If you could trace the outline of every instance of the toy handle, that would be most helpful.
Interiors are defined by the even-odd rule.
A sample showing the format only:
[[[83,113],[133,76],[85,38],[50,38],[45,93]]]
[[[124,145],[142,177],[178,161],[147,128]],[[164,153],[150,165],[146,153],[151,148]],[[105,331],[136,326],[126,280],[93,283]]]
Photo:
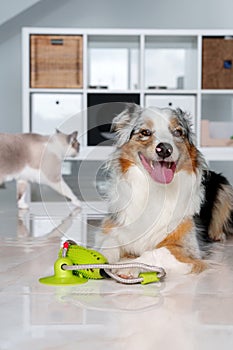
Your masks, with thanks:
[[[140,283],[145,284],[153,282],[157,282],[167,274],[164,269],[160,267],[148,265],[141,263],[126,263],[118,264],[90,264],[66,265],[62,266],[64,270],[74,270],[93,269],[97,268],[98,269],[103,269],[106,274],[115,280],[121,283],[127,284],[131,284]],[[123,278],[108,270],[116,269],[120,269],[134,268],[138,268],[144,270],[149,271],[149,273],[147,272],[140,273],[139,278]]]

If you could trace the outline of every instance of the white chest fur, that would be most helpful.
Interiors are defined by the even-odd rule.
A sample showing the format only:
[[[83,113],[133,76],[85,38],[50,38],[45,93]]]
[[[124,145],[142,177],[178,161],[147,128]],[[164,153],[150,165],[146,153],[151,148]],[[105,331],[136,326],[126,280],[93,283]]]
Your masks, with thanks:
[[[199,210],[200,200],[197,177],[195,174],[188,174],[182,171],[178,173],[170,184],[166,185],[156,183],[140,168],[135,166],[130,168],[124,179],[117,184],[118,192],[118,196],[115,196],[116,200],[112,205],[111,209],[115,212],[119,212],[119,221],[121,225],[120,229],[116,230],[116,234],[121,245],[126,245],[128,251],[134,254],[140,255],[143,251],[152,249],[167,236],[169,232],[173,231],[184,218],[192,215]]]

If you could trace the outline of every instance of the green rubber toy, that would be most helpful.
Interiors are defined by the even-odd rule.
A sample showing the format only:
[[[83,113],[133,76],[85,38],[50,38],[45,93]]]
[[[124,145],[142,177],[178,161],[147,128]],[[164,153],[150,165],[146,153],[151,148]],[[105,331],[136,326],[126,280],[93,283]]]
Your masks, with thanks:
[[[74,275],[72,272],[73,271],[65,270],[61,267],[64,265],[73,265],[72,260],[71,262],[70,258],[64,257],[66,258],[61,258],[57,259],[54,265],[54,275],[52,276],[44,277],[39,279],[39,282],[44,284],[57,286],[68,285],[73,285],[86,283],[88,280],[86,278]]]
[[[155,266],[151,266],[136,262],[130,263],[123,263],[109,264],[106,258],[100,253],[92,249],[88,249],[82,246],[76,245],[76,243],[68,239],[63,245],[63,247],[59,251],[58,258],[54,265],[54,275],[49,277],[39,278],[40,283],[57,286],[66,285],[72,285],[86,283],[90,279],[102,279],[107,276],[112,278],[118,282],[126,284],[132,284],[137,283],[146,284],[160,281],[160,278],[165,276],[166,272],[163,268]],[[138,268],[148,272],[141,272],[137,278],[126,278],[116,274],[111,270],[118,269],[127,269],[129,268]]]
[[[71,260],[73,265],[90,264],[107,264],[108,262],[106,258],[100,253],[94,250],[85,248],[85,247],[80,246],[76,245],[70,245],[67,251],[66,256]],[[73,271],[73,274],[82,277],[89,279],[101,279],[103,278],[100,273],[100,269],[89,269]],[[59,252],[59,257],[63,257],[62,256],[63,249],[61,248]]]

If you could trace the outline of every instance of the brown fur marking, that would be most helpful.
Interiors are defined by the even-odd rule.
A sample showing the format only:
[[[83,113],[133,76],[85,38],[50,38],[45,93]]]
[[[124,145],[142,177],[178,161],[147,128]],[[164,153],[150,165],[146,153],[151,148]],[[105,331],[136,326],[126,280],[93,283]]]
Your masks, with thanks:
[[[178,245],[182,244],[181,243],[182,238],[191,230],[193,226],[193,222],[192,219],[188,219],[184,221],[172,232],[161,242],[157,245],[157,248],[160,248],[166,246],[167,244],[169,245],[173,244]]]
[[[119,160],[119,161],[121,168],[122,173],[125,174],[128,170],[133,164],[133,162],[127,158],[121,157]]]
[[[170,129],[173,130],[179,127],[179,123],[177,117],[174,117],[170,119]]]
[[[102,224],[102,230],[103,234],[109,234],[111,231],[115,226],[113,222],[110,218],[106,218],[106,220],[105,218]]]
[[[181,142],[176,142],[176,145],[179,149],[182,156],[180,163],[182,163],[180,169],[178,169],[178,171],[182,169],[183,170],[187,171],[189,173],[196,172],[196,171],[198,167],[197,161],[197,157],[198,153],[197,152],[197,148],[189,143],[185,136],[182,137],[183,141]],[[173,130],[181,128],[176,117],[175,117],[171,119],[170,124],[170,130]]]
[[[184,164],[184,169],[188,172],[196,172],[197,168],[198,168],[197,159],[197,150],[195,146],[193,145],[191,145],[187,142],[186,144],[188,152],[189,152],[189,156],[191,160],[191,164],[189,160],[188,165]]]
[[[223,185],[221,190],[219,190],[218,194],[213,210],[211,223],[209,229],[209,237],[215,241],[220,241],[224,240],[224,234],[223,230],[225,226],[226,229],[226,224],[229,218],[230,218],[232,206],[232,191],[231,187],[227,185]]]
[[[190,232],[193,226],[193,222],[192,219],[188,219],[184,221],[180,224],[180,225],[161,242],[155,247],[158,248],[164,247],[168,249],[175,258],[179,261],[183,263],[190,264],[192,265],[192,269],[191,272],[196,273],[198,273],[202,271],[206,268],[206,265],[202,260],[198,259],[192,257],[187,255],[185,251],[185,247],[183,247],[182,239]]]
[[[183,247],[181,247],[173,245],[167,245],[166,247],[177,260],[183,263],[190,264],[192,265],[192,268],[191,273],[199,273],[203,271],[207,268],[207,264],[201,260],[200,259],[196,259],[186,255],[184,251]]]

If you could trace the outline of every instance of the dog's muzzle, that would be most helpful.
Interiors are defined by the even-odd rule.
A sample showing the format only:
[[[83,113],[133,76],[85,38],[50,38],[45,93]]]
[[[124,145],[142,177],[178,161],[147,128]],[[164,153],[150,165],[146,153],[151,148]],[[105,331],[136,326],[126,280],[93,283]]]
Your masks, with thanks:
[[[173,148],[171,144],[164,142],[160,142],[155,149],[155,157],[152,158],[148,158],[139,151],[139,157],[143,166],[148,173],[154,181],[163,184],[169,184],[173,180],[176,170],[176,162],[172,156],[173,152]]]

